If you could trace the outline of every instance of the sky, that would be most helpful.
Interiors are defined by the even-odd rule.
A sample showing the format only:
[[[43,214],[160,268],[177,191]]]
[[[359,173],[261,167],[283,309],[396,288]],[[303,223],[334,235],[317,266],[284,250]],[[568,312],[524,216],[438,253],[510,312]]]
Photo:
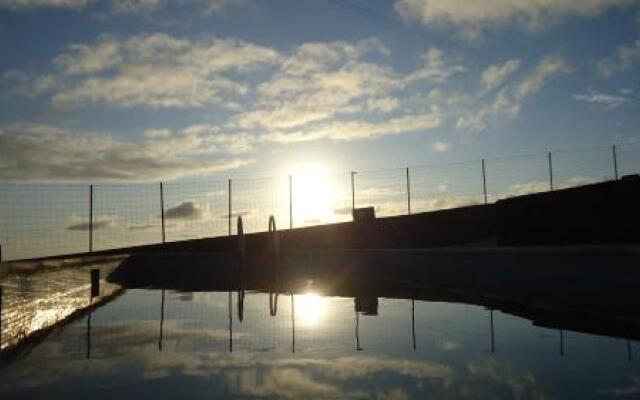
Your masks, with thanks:
[[[378,217],[493,202],[501,198],[601,181],[640,171],[639,123],[640,0],[380,0],[265,1],[249,0],[0,0],[0,240],[5,260],[86,251],[145,244],[228,234],[242,215],[246,232],[265,231],[269,217],[275,215],[279,229],[351,220],[351,208],[374,206]],[[158,181],[164,181],[162,205]]]
[[[639,138],[640,2],[631,0],[495,0],[390,0],[373,2],[360,0],[286,1],[241,0],[0,0],[0,179],[14,181],[164,181],[289,174],[311,163],[334,172],[443,163],[603,145],[635,143]]]

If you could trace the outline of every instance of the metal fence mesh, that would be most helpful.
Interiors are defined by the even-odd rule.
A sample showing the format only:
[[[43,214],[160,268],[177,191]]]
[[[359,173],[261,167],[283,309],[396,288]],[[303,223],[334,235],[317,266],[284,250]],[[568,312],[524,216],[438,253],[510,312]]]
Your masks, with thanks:
[[[203,182],[174,183],[164,184],[164,206],[166,238],[167,241],[176,241],[223,235],[228,233],[227,221],[228,209],[228,200],[227,183],[222,181],[201,181]]]
[[[226,235],[236,233],[235,217],[243,216],[245,233],[267,231],[269,216],[274,215],[279,229],[295,228],[351,220],[352,207],[374,207],[377,216],[381,217],[445,209],[496,201],[508,197],[610,180],[640,172],[640,144],[596,147],[584,150],[568,150],[457,163],[334,174],[302,174],[275,178],[216,180],[201,179],[195,182],[184,182],[131,184],[71,185],[0,183],[0,243],[3,261],[86,252],[156,243]]]
[[[155,184],[138,184],[134,185],[100,185],[94,186],[93,201],[93,250],[100,250],[142,245],[154,243],[158,243],[161,239],[159,186]]]

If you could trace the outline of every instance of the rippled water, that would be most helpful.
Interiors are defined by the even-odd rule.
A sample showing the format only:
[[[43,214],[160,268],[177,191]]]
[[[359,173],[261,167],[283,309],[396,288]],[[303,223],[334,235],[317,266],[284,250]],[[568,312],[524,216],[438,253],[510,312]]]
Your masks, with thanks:
[[[640,374],[638,344],[632,340],[537,326],[527,319],[472,304],[404,298],[384,298],[370,294],[356,298],[331,296],[330,289],[317,281],[306,281],[291,291],[283,290],[279,294],[257,291],[184,292],[164,290],[126,289],[121,293],[116,285],[102,282],[100,297],[91,299],[88,269],[6,277],[3,283],[2,342],[6,349],[30,333],[71,316],[66,322],[36,342],[6,354],[0,372],[0,397],[5,398],[209,398],[365,398],[388,399],[423,398],[488,398],[540,399],[557,398],[638,398],[640,394]],[[101,301],[105,303],[91,310],[84,307]]]

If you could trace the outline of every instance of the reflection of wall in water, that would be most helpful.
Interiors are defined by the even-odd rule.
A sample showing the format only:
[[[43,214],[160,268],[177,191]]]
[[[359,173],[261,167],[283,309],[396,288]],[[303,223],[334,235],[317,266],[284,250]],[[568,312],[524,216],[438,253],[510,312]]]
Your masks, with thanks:
[[[35,273],[16,273],[6,276],[1,283],[2,287],[2,304],[0,318],[0,350],[15,346],[35,333],[62,321],[75,312],[81,310],[102,299],[115,294],[120,286],[108,283],[104,279],[113,268],[112,266],[100,267],[99,294],[92,299],[91,270],[84,267],[39,272]]]

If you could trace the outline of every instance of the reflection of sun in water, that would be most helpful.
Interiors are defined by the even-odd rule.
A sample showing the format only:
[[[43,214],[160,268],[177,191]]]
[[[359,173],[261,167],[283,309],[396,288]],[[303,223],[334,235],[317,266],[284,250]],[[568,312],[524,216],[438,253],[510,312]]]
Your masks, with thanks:
[[[331,222],[334,218],[333,210],[336,204],[335,197],[337,196],[335,185],[328,175],[327,170],[320,165],[302,165],[295,169],[293,176],[294,219],[298,225],[310,225],[325,222]]]
[[[296,322],[300,322],[303,326],[315,326],[322,320],[327,306],[327,299],[313,292],[309,292],[302,295],[295,295],[295,308]]]

